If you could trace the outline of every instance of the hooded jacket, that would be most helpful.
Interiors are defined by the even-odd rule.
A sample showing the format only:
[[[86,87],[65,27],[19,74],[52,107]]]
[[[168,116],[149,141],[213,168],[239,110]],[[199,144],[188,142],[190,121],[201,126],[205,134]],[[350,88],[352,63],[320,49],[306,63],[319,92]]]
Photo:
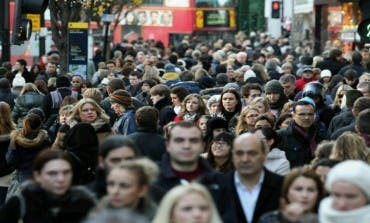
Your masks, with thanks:
[[[265,167],[272,172],[281,175],[285,175],[289,173],[290,169],[290,164],[286,157],[285,152],[277,148],[273,148],[267,155],[267,158],[264,163]]]

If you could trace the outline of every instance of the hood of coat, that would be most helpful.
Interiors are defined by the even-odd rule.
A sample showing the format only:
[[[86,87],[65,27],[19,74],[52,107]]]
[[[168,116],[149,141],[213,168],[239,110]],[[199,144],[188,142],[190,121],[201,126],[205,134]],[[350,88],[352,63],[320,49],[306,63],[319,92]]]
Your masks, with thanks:
[[[48,140],[48,135],[46,131],[44,130],[39,130],[37,133],[36,131],[33,135],[36,137],[27,137],[24,135],[23,134],[22,130],[16,130],[11,133],[11,139],[13,144],[13,148],[16,149],[17,144],[18,145],[25,148],[31,148],[36,147],[41,145],[46,141]]]

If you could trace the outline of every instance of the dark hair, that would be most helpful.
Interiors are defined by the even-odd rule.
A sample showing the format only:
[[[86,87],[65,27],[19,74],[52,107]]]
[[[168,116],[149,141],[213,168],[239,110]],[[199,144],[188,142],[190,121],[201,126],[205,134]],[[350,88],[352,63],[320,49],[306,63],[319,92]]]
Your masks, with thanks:
[[[108,137],[103,140],[99,147],[99,155],[104,158],[112,151],[119,148],[123,147],[127,147],[131,149],[137,157],[140,156],[140,153],[136,145],[132,139],[122,135],[113,135]]]
[[[292,118],[292,114],[290,113],[283,113],[282,115],[281,113],[275,124],[275,129],[278,130],[279,130],[281,125],[286,119],[291,118]]]
[[[171,94],[173,94],[177,95],[177,96],[179,99],[181,103],[185,98],[188,94],[189,96],[189,91],[185,88],[181,86],[178,86],[171,89]]]
[[[317,199],[313,212],[317,212],[320,201],[323,198],[324,194],[324,188],[319,176],[315,173],[315,171],[306,166],[305,167],[295,168],[293,169],[285,176],[283,184],[282,189],[281,197],[288,203],[289,203],[288,198],[288,194],[289,190],[293,183],[297,178],[302,177],[312,179],[315,183],[318,191],[318,195]]]
[[[139,128],[140,127],[147,127],[156,128],[158,123],[159,115],[159,111],[155,108],[151,106],[143,106],[136,111],[135,116],[136,122]]]
[[[271,126],[271,128],[273,128],[275,123],[275,117],[271,115],[268,113],[265,113],[258,115],[255,120],[255,123],[259,122],[257,121],[266,120]]]
[[[167,85],[162,84],[158,84],[151,88],[150,93],[151,95],[155,95],[164,96],[165,98],[169,98],[170,96],[170,90]]]
[[[17,62],[21,64],[20,65],[24,66],[25,68],[27,65],[27,64],[26,60],[22,59],[18,59]]]
[[[242,98],[243,97],[247,97],[245,98],[249,97],[250,90],[257,90],[261,92],[261,93],[263,92],[261,86],[259,84],[255,83],[248,83],[244,85],[243,85],[240,90]]]
[[[173,124],[168,132],[168,136],[167,140],[169,141],[170,140],[172,136],[172,132],[175,127],[190,129],[191,128],[197,128],[199,131],[200,136],[203,141],[203,137],[201,137],[202,133],[202,132],[198,125],[196,125],[192,122],[184,121],[180,121],[182,122],[178,122]]]
[[[227,143],[230,147],[230,149],[227,160],[220,168],[220,171],[223,172],[228,172],[234,169],[232,159],[232,157],[233,141],[235,137],[234,134],[227,132],[223,132],[218,135],[212,140],[212,143],[218,141],[223,141]],[[214,168],[215,166],[215,158],[211,148],[210,148],[207,154],[207,159]]]
[[[42,118],[38,115],[34,113],[30,113],[29,115],[28,113],[23,121],[23,128],[22,130],[24,135],[28,135],[32,130],[38,130],[41,128],[42,122]]]
[[[348,69],[348,70],[344,72],[343,76],[349,80],[353,80],[357,79],[357,77],[358,75],[356,70],[352,69]]]
[[[294,103],[293,107],[293,111],[294,113],[296,112],[296,108],[297,106],[301,106],[304,105],[302,106],[311,105],[309,106],[313,107],[313,108],[315,112],[315,106],[314,106],[310,103],[307,101],[301,100],[299,101],[295,103]]]
[[[341,162],[340,161],[324,158],[322,159],[320,159],[316,161],[316,162],[312,167],[313,169],[317,169],[320,166],[328,167],[332,168],[333,167],[337,164]]]
[[[195,76],[194,75],[191,71],[183,71],[182,73],[181,71],[180,77],[181,81],[194,81]]]
[[[57,149],[53,150],[47,149],[42,151],[36,156],[36,157],[33,163],[33,171],[36,172],[40,173],[44,167],[48,162],[53,160],[60,159],[64,160],[70,164],[72,171],[72,161],[69,155],[64,151]]]
[[[145,79],[147,80],[143,80],[140,85],[141,86],[143,86],[143,84],[146,84],[150,86],[150,88],[151,88],[157,84],[155,80],[151,79]]]
[[[361,134],[370,135],[370,124],[369,126],[370,120],[370,109],[368,108],[359,113],[357,118],[356,119],[356,126]]]
[[[135,76],[139,79],[143,77],[141,76],[143,76],[141,72],[137,71],[133,71],[129,73],[129,76]]]
[[[353,108],[353,112],[356,116],[357,115],[362,111],[368,108],[370,108],[370,98],[366,97],[361,97],[357,99],[356,100],[354,103]],[[369,123],[365,123],[363,124],[367,124]]]
[[[224,90],[221,95],[221,102],[220,104],[221,108],[221,112],[224,113],[225,113],[226,110],[225,109],[223,105],[222,100],[224,94],[229,93],[234,94],[235,98],[236,98],[237,104],[235,108],[235,112],[240,112],[242,108],[242,105],[239,93],[234,89],[226,89],[228,90]]]
[[[258,131],[259,129],[263,135],[264,135],[266,140],[270,140],[273,139],[274,141],[274,142],[270,147],[270,149],[275,148],[278,144],[279,146],[280,140],[280,139],[278,135],[274,129],[272,128],[263,127],[261,128],[255,129],[254,132]]]
[[[361,53],[357,51],[354,51],[352,55],[352,62],[355,64],[360,64],[363,58],[362,57]],[[360,73],[359,75],[361,75]]]

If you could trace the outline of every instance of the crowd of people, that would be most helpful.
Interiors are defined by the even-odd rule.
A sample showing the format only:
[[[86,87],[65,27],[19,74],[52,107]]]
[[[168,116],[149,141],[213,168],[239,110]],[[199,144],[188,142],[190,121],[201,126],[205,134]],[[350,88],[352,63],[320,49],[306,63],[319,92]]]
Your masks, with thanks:
[[[59,72],[59,52],[54,48],[28,71],[25,59],[18,59],[15,64],[4,62],[0,70],[0,222],[120,222],[191,223],[245,222],[252,223],[316,223],[369,223],[370,219],[370,62],[369,49],[356,50],[345,56],[339,48],[328,48],[320,55],[312,55],[309,47],[292,49],[285,38],[276,39],[261,33],[251,39],[238,34],[233,41],[220,40],[205,43],[185,38],[180,45],[164,47],[160,41],[124,41],[113,48],[111,59],[105,60],[98,48],[89,65],[89,72],[85,75]]]

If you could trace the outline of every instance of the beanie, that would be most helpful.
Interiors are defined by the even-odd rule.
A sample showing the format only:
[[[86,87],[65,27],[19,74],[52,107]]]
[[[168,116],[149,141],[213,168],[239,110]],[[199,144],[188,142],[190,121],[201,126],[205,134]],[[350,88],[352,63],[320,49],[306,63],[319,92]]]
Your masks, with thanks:
[[[348,108],[352,108],[356,99],[363,96],[362,92],[358,91],[360,90],[350,90],[346,91],[345,95],[346,99],[346,107]]]
[[[66,87],[70,87],[70,81],[68,77],[66,76],[59,76],[58,78],[57,76],[56,83],[56,88]]]
[[[120,89],[115,91],[110,95],[110,99],[112,103],[117,103],[126,107],[132,107],[132,99],[130,94],[125,90]]]
[[[19,74],[17,74],[13,80],[12,85],[14,87],[23,87],[25,84],[26,83],[24,78]]]
[[[342,181],[350,183],[358,187],[367,197],[368,201],[370,201],[370,179],[367,174],[370,172],[370,166],[366,163],[362,161],[358,160],[348,160],[340,163],[333,167],[328,174],[326,184],[326,189],[330,192],[332,188],[332,184],[335,182]]]
[[[278,93],[282,95],[284,94],[284,88],[283,88],[278,80],[272,80],[268,82],[267,82],[265,86],[265,92],[266,94],[271,93]]]
[[[164,68],[165,70],[165,72],[175,72],[176,70],[175,69],[175,65],[168,63],[170,64],[166,64]]]
[[[332,75],[331,71],[327,69],[325,69],[321,71],[320,77],[322,78],[329,77],[329,79]]]

